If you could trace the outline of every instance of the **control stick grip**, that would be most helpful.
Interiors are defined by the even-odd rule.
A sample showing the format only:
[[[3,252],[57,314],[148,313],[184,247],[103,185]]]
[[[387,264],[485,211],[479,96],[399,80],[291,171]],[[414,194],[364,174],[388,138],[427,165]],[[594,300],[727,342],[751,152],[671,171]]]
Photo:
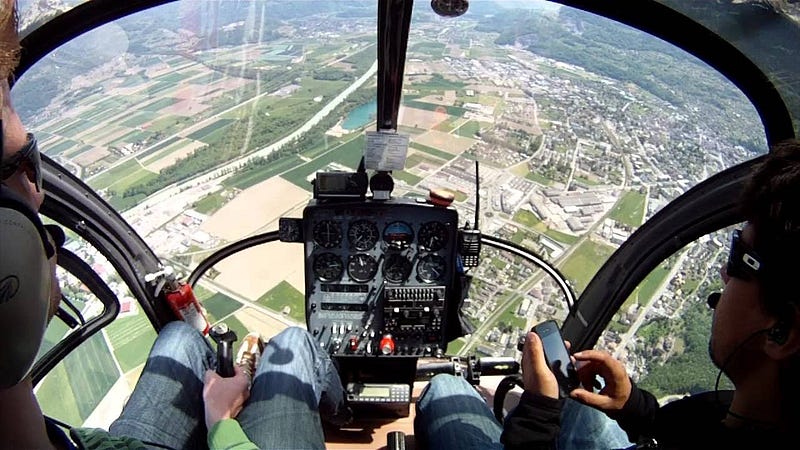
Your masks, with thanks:
[[[237,339],[235,332],[229,329],[225,323],[219,323],[212,328],[209,334],[217,345],[217,364],[216,371],[219,376],[227,378],[235,375],[233,364],[233,344]]]
[[[233,366],[233,354],[232,346],[230,343],[223,341],[218,345],[217,352],[217,359],[218,363],[217,372],[221,377],[233,377],[235,373]]]

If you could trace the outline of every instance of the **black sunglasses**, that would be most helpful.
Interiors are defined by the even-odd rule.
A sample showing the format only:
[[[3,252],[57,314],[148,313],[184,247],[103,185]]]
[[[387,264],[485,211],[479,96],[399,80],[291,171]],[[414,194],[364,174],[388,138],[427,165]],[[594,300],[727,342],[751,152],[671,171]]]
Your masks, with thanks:
[[[764,266],[763,268],[762,259],[751,247],[744,243],[741,237],[741,230],[737,229],[732,233],[730,250],[726,268],[727,274],[732,277],[738,278],[744,280],[749,280],[757,278],[763,274]]]
[[[36,185],[37,192],[41,192],[42,183],[41,159],[36,138],[32,133],[27,133],[27,143],[17,152],[5,161],[0,162],[0,180],[6,180],[20,169],[24,169],[28,179]]]
[[[749,246],[742,241],[741,234],[741,230],[737,229],[732,232],[730,250],[726,267],[726,272],[729,277],[733,277],[744,280],[750,280],[755,279],[762,275],[764,270],[761,261],[761,257]],[[707,303],[711,310],[715,308],[721,297],[721,293],[715,292],[708,296]]]

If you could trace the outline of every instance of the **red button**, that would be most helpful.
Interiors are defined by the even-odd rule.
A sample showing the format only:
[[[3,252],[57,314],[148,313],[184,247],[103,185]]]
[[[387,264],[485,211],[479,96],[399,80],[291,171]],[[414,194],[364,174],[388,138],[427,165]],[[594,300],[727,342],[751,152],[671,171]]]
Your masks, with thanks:
[[[395,343],[391,335],[387,334],[388,335],[384,335],[380,342],[380,348],[382,353],[386,355],[393,354],[395,350]]]

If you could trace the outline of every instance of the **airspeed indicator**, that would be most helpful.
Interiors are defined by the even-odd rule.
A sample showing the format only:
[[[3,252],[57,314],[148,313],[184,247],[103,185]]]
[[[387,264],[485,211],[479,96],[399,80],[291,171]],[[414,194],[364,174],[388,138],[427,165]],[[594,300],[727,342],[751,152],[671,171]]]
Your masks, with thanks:
[[[351,223],[348,232],[348,238],[351,247],[357,250],[362,251],[368,250],[374,247],[379,238],[378,230],[375,224],[367,220],[358,220]]]

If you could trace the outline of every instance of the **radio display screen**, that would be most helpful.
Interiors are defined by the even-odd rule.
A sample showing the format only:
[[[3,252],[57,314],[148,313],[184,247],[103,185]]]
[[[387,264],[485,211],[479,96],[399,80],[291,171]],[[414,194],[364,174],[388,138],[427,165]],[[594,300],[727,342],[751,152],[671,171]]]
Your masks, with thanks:
[[[390,392],[391,392],[389,387],[373,386],[364,386],[362,392],[361,390],[360,396],[367,397],[390,397]]]
[[[317,186],[320,192],[329,193],[339,193],[345,191],[348,186],[348,182],[349,176],[346,174],[327,174],[319,173],[317,176]]]

